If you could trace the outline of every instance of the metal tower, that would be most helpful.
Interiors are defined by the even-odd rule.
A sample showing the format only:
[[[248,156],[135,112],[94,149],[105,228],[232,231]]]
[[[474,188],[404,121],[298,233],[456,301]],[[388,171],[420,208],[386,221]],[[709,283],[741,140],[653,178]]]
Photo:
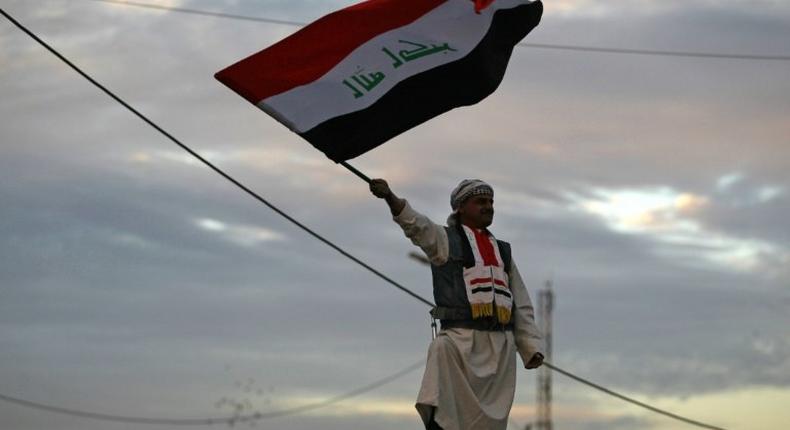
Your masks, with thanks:
[[[551,390],[551,370],[545,366],[541,366],[538,370],[538,390],[537,394],[538,404],[538,418],[535,424],[535,430],[553,430],[551,414],[552,391]],[[552,281],[548,280],[545,285],[545,288],[539,291],[538,298],[538,320],[544,334],[546,355],[545,360],[551,362],[552,356],[552,313],[554,306],[554,294],[552,288]]]

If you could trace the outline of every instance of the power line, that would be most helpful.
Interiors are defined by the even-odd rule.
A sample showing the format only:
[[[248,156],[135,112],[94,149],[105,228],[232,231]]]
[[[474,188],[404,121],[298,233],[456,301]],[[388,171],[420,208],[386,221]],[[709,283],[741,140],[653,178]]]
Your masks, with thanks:
[[[569,51],[596,53],[654,56],[714,59],[777,61],[790,61],[790,55],[756,55],[744,54],[684,51],[640,49],[635,49],[557,44],[529,43],[520,43],[515,46],[526,48]],[[304,22],[285,20],[209,11],[188,8],[157,5],[133,1],[113,0],[91,0],[93,1],[111,4],[199,15],[223,18],[302,27],[308,24]]]
[[[85,411],[54,406],[0,394],[0,401],[39,410],[95,420],[152,425],[169,425],[188,426],[222,424],[232,425],[238,423],[251,422],[300,414],[309,411],[326,407],[373,390],[387,384],[423,366],[425,361],[422,359],[397,372],[369,384],[337,396],[318,402],[296,407],[263,413],[257,412],[252,414],[227,417],[195,418],[177,419],[163,418],[133,417],[99,413]]]
[[[699,58],[718,59],[751,60],[757,60],[790,61],[790,56],[772,55],[755,55],[743,54],[721,53],[680,51],[636,49],[631,49],[600,47],[573,45],[547,44],[531,43],[520,43],[516,46],[543,49],[575,51],[584,52],[639,55]]]
[[[563,370],[551,364],[544,361],[543,365],[576,381],[589,386],[612,396],[662,415],[696,426],[713,430],[725,430],[724,428],[714,426],[686,418],[652,406],[613,391],[602,386]]]
[[[208,161],[160,127],[92,78],[4,11],[1,7],[0,13],[15,25],[81,75],[104,92],[197,159],[254,198],[321,241],[399,289],[427,305],[433,307],[433,303],[387,277],[333,243],[319,235],[264,199],[259,195]],[[724,429],[704,424],[666,412],[643,403],[634,400],[581,378],[548,363],[544,363],[550,368],[581,382],[612,395],[648,409],[691,424],[704,426],[711,429],[720,430]],[[34,403],[9,397],[3,395],[2,400],[11,401],[33,407]],[[65,409],[49,407],[53,410],[65,411]],[[108,415],[92,414],[98,417],[109,417]],[[79,412],[84,415],[90,413]],[[34,404],[42,406],[46,405]]]
[[[306,23],[295,21],[275,19],[217,12],[208,11],[179,7],[174,7],[129,1],[111,0],[91,0],[94,1],[112,4],[129,6],[174,12],[216,17],[257,22],[295,26],[304,26]]]

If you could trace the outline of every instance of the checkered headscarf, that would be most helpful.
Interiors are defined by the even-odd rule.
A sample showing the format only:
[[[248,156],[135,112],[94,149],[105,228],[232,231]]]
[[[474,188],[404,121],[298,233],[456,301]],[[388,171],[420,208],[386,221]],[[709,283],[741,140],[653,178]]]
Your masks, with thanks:
[[[470,197],[480,195],[489,195],[493,197],[494,193],[492,187],[483,181],[478,179],[465,179],[459,183],[459,184],[452,192],[450,198],[451,207],[454,212],[458,210],[463,202]]]

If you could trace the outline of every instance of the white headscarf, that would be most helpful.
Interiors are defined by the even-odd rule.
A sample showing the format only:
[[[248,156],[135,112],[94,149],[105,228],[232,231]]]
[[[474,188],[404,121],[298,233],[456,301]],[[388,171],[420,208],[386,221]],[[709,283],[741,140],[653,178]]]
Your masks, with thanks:
[[[465,200],[473,196],[482,195],[489,195],[493,197],[494,193],[493,189],[490,185],[483,181],[478,179],[465,179],[459,183],[457,187],[451,192],[450,199],[451,207],[453,211],[447,219],[447,226],[453,226],[456,224],[457,214],[458,210]]]

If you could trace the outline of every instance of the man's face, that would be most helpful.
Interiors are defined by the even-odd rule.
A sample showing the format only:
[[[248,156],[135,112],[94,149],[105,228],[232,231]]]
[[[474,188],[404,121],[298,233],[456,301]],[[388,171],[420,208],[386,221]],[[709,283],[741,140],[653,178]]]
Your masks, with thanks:
[[[494,212],[493,205],[493,197],[490,195],[477,195],[469,198],[463,202],[459,208],[460,219],[463,224],[480,229],[486,228],[492,224]]]

